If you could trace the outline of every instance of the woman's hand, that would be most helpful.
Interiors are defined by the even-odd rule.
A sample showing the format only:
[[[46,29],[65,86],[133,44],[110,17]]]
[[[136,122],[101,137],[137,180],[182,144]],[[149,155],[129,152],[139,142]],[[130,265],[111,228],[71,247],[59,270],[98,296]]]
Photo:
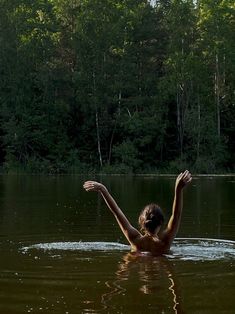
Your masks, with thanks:
[[[94,191],[101,192],[106,190],[106,187],[102,184],[98,182],[94,181],[87,181],[83,184],[83,188],[88,192],[89,191]]]
[[[192,181],[192,177],[190,172],[187,170],[182,173],[180,173],[176,180],[175,187],[176,190],[182,189],[186,186]]]

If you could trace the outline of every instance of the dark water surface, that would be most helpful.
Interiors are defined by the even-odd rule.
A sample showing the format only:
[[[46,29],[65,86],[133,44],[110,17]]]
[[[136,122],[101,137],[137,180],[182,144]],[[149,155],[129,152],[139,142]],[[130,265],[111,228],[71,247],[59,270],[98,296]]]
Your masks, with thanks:
[[[188,313],[235,313],[235,231],[235,176],[217,177],[195,177],[191,185],[185,192],[182,222],[178,235],[179,239],[175,241],[171,255],[163,257],[134,256],[129,253],[129,248],[120,244],[127,244],[111,214],[100,197],[95,193],[85,193],[82,188],[83,181],[95,177],[67,176],[54,177],[42,176],[9,176],[0,176],[0,314],[33,313]],[[175,177],[165,177],[143,176],[139,177],[105,176],[97,179],[105,183],[135,227],[140,209],[148,202],[157,202],[163,208],[167,217],[170,215]]]

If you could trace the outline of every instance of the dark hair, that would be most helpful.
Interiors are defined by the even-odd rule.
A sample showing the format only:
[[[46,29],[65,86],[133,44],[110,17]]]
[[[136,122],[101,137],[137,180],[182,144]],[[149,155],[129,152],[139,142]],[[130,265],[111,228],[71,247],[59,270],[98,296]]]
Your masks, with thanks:
[[[163,213],[161,209],[157,204],[152,203],[150,204],[145,206],[143,210],[141,212],[139,218],[139,222],[140,228],[142,232],[147,233],[154,234],[154,233],[157,228],[157,227],[162,225],[164,221],[164,217]]]

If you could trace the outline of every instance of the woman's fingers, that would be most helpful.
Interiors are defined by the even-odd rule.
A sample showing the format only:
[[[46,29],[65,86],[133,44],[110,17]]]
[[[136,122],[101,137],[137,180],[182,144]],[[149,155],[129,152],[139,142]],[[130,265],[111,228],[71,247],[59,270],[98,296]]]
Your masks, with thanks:
[[[191,176],[191,173],[187,170],[185,170],[183,174],[183,178],[185,178]]]
[[[95,188],[95,182],[93,181],[86,181],[83,185],[84,189],[87,191],[89,191]]]
[[[180,173],[178,177],[177,178],[177,184],[182,186],[183,187],[191,182],[192,178],[191,173],[187,170],[183,171],[185,172]]]
[[[84,184],[84,186],[91,186],[97,184],[97,182],[95,181],[86,181]]]
[[[178,176],[177,179],[179,181],[182,179],[183,175],[182,171]]]
[[[191,182],[192,178],[191,174],[188,170],[184,172],[186,173],[185,174],[183,178],[183,182],[186,184],[189,184]]]
[[[186,184],[190,183],[192,181],[192,177],[188,177],[185,181]]]
[[[97,182],[93,181],[86,181],[83,186],[86,186],[93,185]]]
[[[178,175],[177,180],[179,182],[183,180],[184,182],[184,179],[187,175],[188,174],[188,170],[187,170],[183,172],[182,172]]]
[[[183,178],[187,177],[189,173],[188,169],[187,171],[186,169],[183,174]]]
[[[102,186],[103,185],[98,182],[94,181],[86,181],[83,185],[84,189],[87,191],[99,191]]]

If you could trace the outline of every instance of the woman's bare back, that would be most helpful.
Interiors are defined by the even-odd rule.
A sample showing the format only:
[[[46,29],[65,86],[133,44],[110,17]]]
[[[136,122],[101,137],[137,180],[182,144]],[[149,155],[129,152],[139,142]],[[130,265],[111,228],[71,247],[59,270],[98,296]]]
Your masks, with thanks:
[[[144,235],[133,241],[135,242],[131,244],[131,248],[132,252],[149,252],[153,255],[161,255],[169,253],[170,245],[159,238],[148,235]]]

